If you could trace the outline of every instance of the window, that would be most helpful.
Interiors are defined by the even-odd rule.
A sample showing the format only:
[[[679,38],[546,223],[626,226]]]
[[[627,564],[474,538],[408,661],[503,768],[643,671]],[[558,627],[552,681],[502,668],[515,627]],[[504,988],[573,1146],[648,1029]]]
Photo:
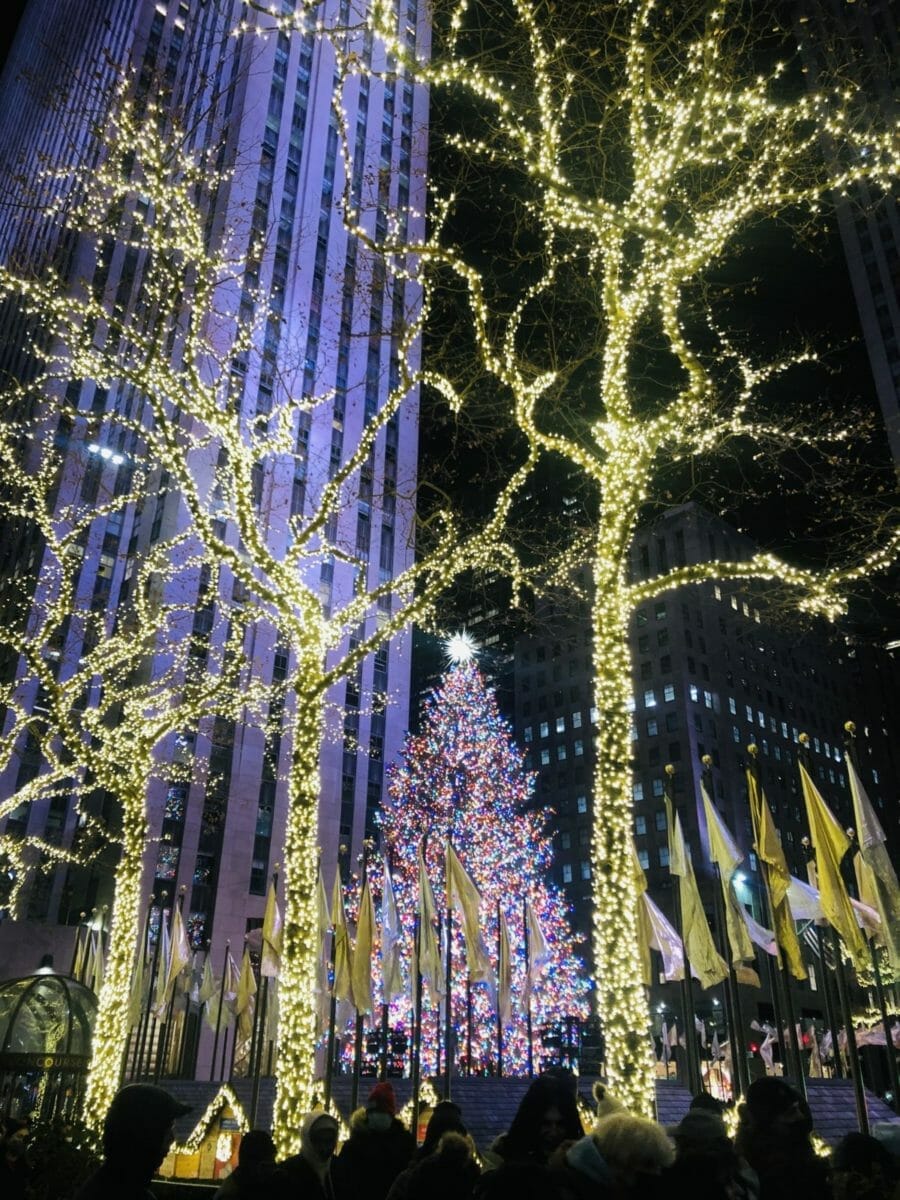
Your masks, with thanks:
[[[635,832],[637,836],[642,836],[646,834],[646,818],[642,815],[635,815]]]
[[[658,721],[654,718],[646,720],[646,732],[648,736],[655,736],[659,733],[658,726]]]
[[[649,852],[645,849],[638,849],[638,859],[643,870],[646,870],[649,866]]]
[[[576,711],[572,713],[572,728],[577,729],[582,727],[582,715],[580,711]]]
[[[583,756],[584,750],[584,745],[582,739],[575,739],[573,746],[574,755],[577,757]]]
[[[583,814],[587,812],[587,800],[585,795],[579,795],[576,799],[576,808],[578,813]]]
[[[675,699],[675,687],[672,683],[664,685],[663,693],[665,702],[673,702]]]
[[[562,869],[562,880],[564,884],[570,884],[573,880],[573,873],[571,864],[563,864]]]
[[[540,727],[540,737],[544,738],[548,737],[549,733],[549,724],[546,722],[541,722]]]
[[[531,743],[533,739],[533,727],[529,725],[524,728],[523,735],[525,743]]]
[[[713,709],[713,698],[711,692],[707,690],[704,690],[704,705],[709,709]]]
[[[673,711],[666,714],[665,723],[667,732],[675,732],[678,728],[678,713]]]
[[[567,756],[567,749],[565,743],[561,743],[557,745],[557,757],[558,761],[562,761],[566,760]]]
[[[591,879],[591,867],[589,862],[584,860],[581,862],[580,869],[581,879],[586,881]]]
[[[658,852],[659,865],[662,867],[668,867],[669,863],[669,851],[668,847],[659,847]]]
[[[734,744],[740,744],[741,740],[741,735],[739,727],[736,725],[732,725],[732,736]]]
[[[658,602],[655,606],[654,612],[656,621],[662,621],[666,620],[666,606],[665,602]]]
[[[550,755],[549,748],[543,748],[540,753],[541,763],[544,766],[549,765],[550,759]]]
[[[643,783],[639,781],[634,783],[632,788],[633,798],[634,801],[642,801],[644,797],[643,790]]]
[[[556,732],[561,733],[565,732],[565,719],[564,715],[556,718]]]
[[[732,697],[728,697],[728,709],[730,714],[736,715],[737,711],[735,699]]]
[[[664,783],[662,779],[658,777],[653,780],[652,785],[652,792],[654,797],[660,797],[664,795]]]
[[[696,684],[689,684],[689,691],[690,699],[694,702],[699,702],[699,690]]]
[[[648,689],[644,691],[644,704],[646,708],[655,707],[657,702],[654,689]]]
[[[571,833],[567,831],[563,831],[561,834],[561,849],[567,850],[571,848]]]
[[[748,856],[749,865],[751,870],[755,872],[758,870],[757,859],[755,853],[751,851]]]
[[[657,810],[655,817],[655,826],[657,831],[664,832],[667,828],[667,819],[665,810]]]

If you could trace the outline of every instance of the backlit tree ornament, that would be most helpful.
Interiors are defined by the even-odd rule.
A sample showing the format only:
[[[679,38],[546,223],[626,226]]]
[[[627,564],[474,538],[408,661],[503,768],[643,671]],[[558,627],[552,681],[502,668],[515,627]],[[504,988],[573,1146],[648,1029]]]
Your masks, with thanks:
[[[823,468],[845,463],[853,431],[830,416],[810,431],[764,407],[765,386],[812,355],[805,351],[761,361],[751,334],[739,339],[710,310],[711,272],[755,221],[784,216],[814,220],[823,207],[861,181],[882,189],[896,177],[900,155],[896,122],[877,126],[865,94],[842,76],[818,78],[815,92],[804,88],[796,39],[768,7],[702,0],[670,7],[643,0],[604,5],[434,0],[432,57],[410,52],[392,0],[372,0],[367,21],[385,49],[384,75],[415,79],[448,96],[447,119],[459,116],[458,134],[444,134],[445,145],[460,156],[460,186],[482,226],[496,200],[499,253],[482,240],[473,251],[454,239],[464,225],[450,220],[458,194],[435,200],[430,240],[416,245],[397,226],[380,248],[398,263],[414,257],[428,298],[447,285],[465,296],[467,330],[457,373],[450,353],[428,367],[424,377],[453,407],[473,393],[473,378],[507,399],[509,416],[538,457],[555,459],[578,477],[595,515],[561,561],[560,581],[589,562],[597,732],[593,814],[594,956],[610,1086],[635,1111],[652,1112],[654,1069],[637,939],[637,900],[631,870],[632,785],[630,624],[639,606],[675,588],[715,580],[773,582],[792,594],[799,610],[833,619],[843,610],[847,588],[895,560],[900,535],[889,515],[875,550],[825,571],[800,568],[767,551],[743,561],[692,562],[635,582],[628,573],[637,528],[649,505],[663,505],[674,464],[690,462],[696,481],[712,456],[736,444],[751,446],[750,467],[760,452],[816,446]],[[334,38],[339,78],[375,71]],[[776,63],[775,44],[789,56]]]

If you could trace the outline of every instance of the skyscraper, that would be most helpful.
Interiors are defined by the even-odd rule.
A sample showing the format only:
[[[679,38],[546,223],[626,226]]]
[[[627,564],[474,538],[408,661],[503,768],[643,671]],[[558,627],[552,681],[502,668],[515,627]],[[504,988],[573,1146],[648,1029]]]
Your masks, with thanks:
[[[314,490],[341,470],[400,374],[400,335],[417,303],[417,287],[388,277],[345,230],[338,202],[345,184],[337,117],[333,109],[334,55],[309,24],[259,35],[253,14],[238,0],[190,4],[182,0],[30,0],[2,79],[2,107],[8,115],[0,139],[0,252],[5,263],[39,273],[51,262],[65,274],[83,270],[85,247],[62,236],[44,209],[48,198],[65,194],[66,182],[48,178],[45,168],[102,153],[94,131],[122,78],[139,105],[150,97],[171,108],[214,182],[205,212],[209,242],[228,237],[237,254],[234,285],[242,323],[257,322],[253,344],[230,355],[229,397],[251,419],[262,423],[288,391],[306,401],[297,415],[292,471],[266,499],[271,509],[302,515]],[[269,876],[279,858],[285,818],[282,778],[291,749],[272,710],[264,731],[218,717],[169,737],[159,750],[160,775],[151,787],[146,879],[156,896],[186,888],[184,912],[194,946],[239,946],[248,929],[260,924]],[[383,764],[399,746],[407,724],[409,648],[404,637],[383,645],[329,693],[328,737],[322,751],[319,826],[323,868],[330,875],[338,856],[353,862],[381,796]],[[412,561],[412,500],[418,444],[415,393],[384,426],[328,531],[331,544],[348,547],[358,566],[323,552],[315,583],[325,607],[352,592],[356,570],[364,570],[370,587],[390,580]],[[389,68],[377,76],[357,75],[343,92],[343,110],[354,161],[348,196],[373,239],[383,237],[389,221],[421,222],[427,97]],[[81,569],[81,586],[111,611],[128,595],[129,561],[178,529],[186,514],[173,481],[158,475],[142,512],[130,508],[97,521]],[[69,460],[80,463],[81,501],[89,503],[99,484],[115,489],[117,471],[126,468],[130,434],[114,445],[90,439],[90,415],[133,410],[135,395],[88,380],[72,380],[68,399],[88,421],[59,429]],[[45,923],[68,923],[109,898],[109,863],[61,869],[36,874],[25,890],[21,915]],[[116,305],[136,305],[141,298],[141,261],[120,230],[110,229],[104,252],[93,266],[93,283]],[[66,845],[80,818],[70,798],[61,795],[11,814],[4,831],[36,833]],[[349,28],[347,45],[366,63],[378,54],[364,25],[366,5],[330,0],[318,15]],[[9,351],[3,367],[9,375],[28,374],[27,322],[14,304],[0,314]],[[401,0],[397,26],[409,45],[428,52],[424,5]],[[217,602],[201,569],[194,579],[192,637],[210,630]],[[284,678],[288,655],[274,637],[252,649],[267,678]],[[6,794],[43,768],[25,744],[1,783]],[[41,547],[6,539],[5,564],[31,554],[33,578],[41,574]],[[190,782],[167,776],[165,764],[194,759],[206,765]],[[282,0],[279,14],[290,17],[296,5]],[[272,521],[272,538],[284,537],[284,526]]]

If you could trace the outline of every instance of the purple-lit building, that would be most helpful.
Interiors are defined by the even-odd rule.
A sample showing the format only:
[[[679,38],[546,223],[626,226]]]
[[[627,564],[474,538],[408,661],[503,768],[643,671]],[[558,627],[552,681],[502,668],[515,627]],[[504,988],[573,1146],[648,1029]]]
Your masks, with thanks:
[[[0,254],[5,262],[41,269],[48,261],[73,271],[82,248],[62,242],[41,214],[41,165],[93,152],[89,126],[113,94],[121,65],[131,71],[136,91],[164,88],[182,114],[196,148],[210,150],[220,181],[209,214],[209,236],[242,238],[246,250],[234,287],[248,313],[256,286],[264,290],[269,312],[253,354],[233,355],[230,390],[250,414],[266,414],[286,379],[307,397],[333,392],[334,398],[300,415],[293,477],[279,477],[271,511],[300,512],[315,478],[341,465],[398,373],[396,329],[418,302],[415,290],[363,269],[357,240],[347,237],[336,202],[344,185],[336,122],[331,109],[334,64],[330,49],[310,32],[235,33],[241,21],[254,19],[241,0],[30,0],[0,84]],[[147,892],[186,890],[185,911],[197,948],[210,940],[217,971],[226,938],[239,948],[247,930],[259,925],[284,825],[282,774],[289,746],[270,722],[267,731],[216,718],[170,739],[159,751],[162,764],[192,755],[208,762],[212,784],[167,783],[164,768],[150,798],[152,840],[147,849]],[[329,731],[321,761],[320,835],[323,869],[330,880],[339,854],[353,864],[382,795],[383,766],[398,750],[408,722],[410,639],[401,637],[363,663],[357,676],[337,685],[329,697]],[[354,161],[353,196],[378,236],[389,212],[406,212],[411,231],[423,210],[427,96],[399,75],[388,80],[355,78],[344,97]],[[338,514],[336,538],[368,561],[370,585],[396,576],[412,559],[412,501],[417,459],[417,405],[413,395],[380,433],[365,481]],[[0,921],[4,974],[35,969],[34,939],[63,956],[79,913],[109,901],[112,865],[101,857],[93,866],[37,873],[26,887],[17,920],[30,922],[31,937]],[[96,600],[114,608],[127,588],[130,559],[186,520],[178,492],[164,478],[140,514],[128,509],[92,533],[80,584]],[[75,428],[67,445],[82,488],[109,483],[129,452],[127,438],[115,446],[93,444]],[[13,814],[4,827],[66,843],[79,820],[74,805],[59,797]],[[116,302],[133,303],[141,276],[129,249],[112,237],[101,283]],[[399,0],[397,29],[419,55],[428,51],[424,3]],[[1,312],[5,372],[28,371],[20,314]],[[328,559],[315,566],[323,602],[338,601],[351,587],[351,566]],[[327,0],[327,16],[354,26],[359,56],[378,54],[362,30],[363,0]],[[72,385],[81,411],[98,413],[137,402],[86,381]],[[7,793],[42,766],[25,745],[0,788]],[[288,661],[273,639],[253,650],[264,674],[284,675]],[[212,620],[215,603],[197,572],[193,634]],[[41,550],[9,544],[0,549],[0,578],[11,557]],[[284,522],[271,521],[271,538],[284,538]],[[370,702],[375,692],[391,697],[385,710]],[[1,667],[8,679],[17,665],[8,659]],[[280,0],[282,13],[294,12],[293,0]],[[248,248],[261,239],[265,248],[257,257]]]

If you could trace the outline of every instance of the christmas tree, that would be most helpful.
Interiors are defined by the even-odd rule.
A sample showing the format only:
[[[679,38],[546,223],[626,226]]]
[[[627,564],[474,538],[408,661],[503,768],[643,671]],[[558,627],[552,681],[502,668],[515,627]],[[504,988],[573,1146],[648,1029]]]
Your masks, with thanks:
[[[540,1061],[539,1031],[572,1018],[583,1019],[588,1015],[586,971],[573,952],[565,898],[549,881],[553,846],[543,829],[545,816],[528,809],[534,782],[513,739],[512,730],[499,713],[496,698],[473,660],[455,663],[426,701],[422,733],[408,737],[400,762],[389,769],[388,799],[381,817],[383,850],[391,866],[400,921],[406,935],[402,943],[403,968],[408,980],[417,900],[417,856],[424,839],[427,871],[440,913],[445,915],[444,856],[447,837],[480,894],[479,925],[496,976],[498,953],[498,913],[502,910],[509,928],[512,1011],[503,1028],[503,1073],[523,1073],[527,1067],[524,906],[527,899],[546,940],[546,961],[532,969],[531,1009],[535,1065]],[[496,991],[489,983],[470,984],[471,1020],[467,1019],[467,958],[459,919],[452,920],[452,1018],[458,1059],[467,1060],[470,1044],[472,1071],[491,1070],[497,1061]],[[422,1073],[436,1069],[440,1011],[424,992]],[[411,988],[391,1005],[391,1025],[412,1028]]]

